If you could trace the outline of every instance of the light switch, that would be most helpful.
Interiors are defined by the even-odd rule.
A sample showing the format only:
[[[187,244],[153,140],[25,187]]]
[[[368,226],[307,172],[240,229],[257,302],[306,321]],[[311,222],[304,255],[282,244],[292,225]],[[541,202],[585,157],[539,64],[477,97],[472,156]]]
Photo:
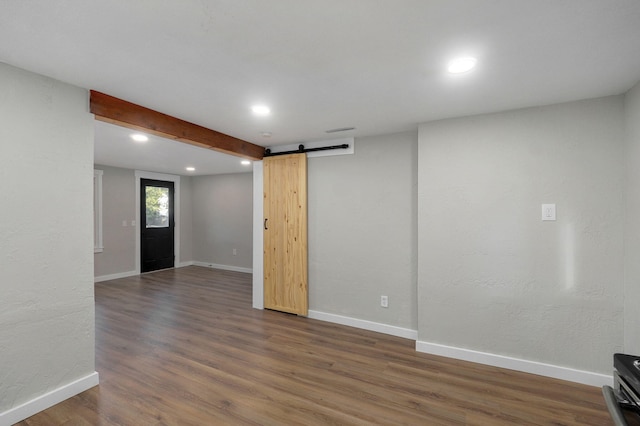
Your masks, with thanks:
[[[134,227],[135,227],[136,223],[135,220],[132,220],[131,222],[131,226]]]
[[[555,221],[556,219],[556,205],[554,204],[542,204],[542,221]]]
[[[125,220],[122,221],[122,226],[125,227],[127,226],[127,221]]]

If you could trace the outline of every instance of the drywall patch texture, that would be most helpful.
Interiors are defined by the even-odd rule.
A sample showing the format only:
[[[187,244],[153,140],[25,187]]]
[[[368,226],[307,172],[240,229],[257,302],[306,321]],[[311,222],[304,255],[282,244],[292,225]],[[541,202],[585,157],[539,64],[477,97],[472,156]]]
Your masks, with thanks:
[[[625,237],[625,295],[624,352],[640,355],[640,219],[640,83],[625,95],[625,132],[626,186]]]
[[[610,97],[601,99],[427,123],[419,128],[419,182],[418,200],[419,228],[418,295],[419,341],[434,343],[600,373],[611,373],[611,353],[622,349],[623,337],[623,170],[622,97]],[[541,222],[541,206],[545,203],[556,203],[557,222]]]
[[[415,131],[395,134],[357,139],[357,147],[354,155],[314,158],[308,160],[309,309],[316,311],[344,316],[413,330],[417,328],[416,309],[416,274],[417,218],[416,195],[417,173],[417,135]],[[389,296],[389,308],[380,307],[380,295]]]
[[[93,117],[88,112],[87,91],[0,63],[0,143],[2,147],[0,158],[0,192],[3,198],[0,216],[0,413],[32,400],[48,392],[94,373],[93,219],[92,214],[93,146]]]

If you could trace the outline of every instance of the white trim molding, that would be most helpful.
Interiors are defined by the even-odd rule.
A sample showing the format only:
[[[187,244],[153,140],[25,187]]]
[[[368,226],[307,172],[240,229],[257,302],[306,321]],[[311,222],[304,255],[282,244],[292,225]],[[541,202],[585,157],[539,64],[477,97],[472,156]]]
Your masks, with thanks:
[[[253,266],[252,289],[252,306],[256,309],[264,309],[264,289],[263,285],[264,275],[263,269],[264,265],[263,240],[263,221],[264,217],[263,210],[264,195],[263,188],[263,161],[253,161],[253,238],[252,242],[253,246]]]
[[[410,329],[365,320],[312,310],[309,310],[308,315],[309,318],[353,327],[381,333],[403,338],[414,340],[417,340],[417,331]]]
[[[94,277],[94,281],[95,283],[113,280],[123,278],[141,275],[135,271],[130,271],[100,276]],[[175,267],[178,268],[189,266],[193,266],[196,262],[190,261],[183,262],[177,263]],[[218,269],[223,269],[222,267]],[[205,265],[200,265],[203,266]]]
[[[195,266],[205,267],[209,268],[216,269],[231,271],[246,273],[252,273],[252,269],[248,268],[230,265],[226,265],[211,263],[196,261],[190,263]]]
[[[125,272],[93,277],[94,278],[94,283],[102,282],[107,281],[139,275],[140,274],[135,271],[129,271]]]
[[[68,384],[60,387],[36,398],[4,412],[0,413],[0,425],[12,425],[21,421],[76,395],[89,389],[99,384],[99,376],[96,371],[86,376]]]
[[[600,387],[604,385],[612,386],[613,382],[612,376],[603,374],[585,371],[527,360],[471,350],[421,341],[416,341],[416,351],[446,357],[467,361],[544,376],[577,383]]]
[[[138,275],[141,271],[141,262],[140,219],[140,212],[141,208],[140,201],[140,179],[149,179],[174,182],[174,236],[174,267],[180,264],[180,176],[174,175],[135,170],[135,185],[136,227],[136,235],[135,270]]]

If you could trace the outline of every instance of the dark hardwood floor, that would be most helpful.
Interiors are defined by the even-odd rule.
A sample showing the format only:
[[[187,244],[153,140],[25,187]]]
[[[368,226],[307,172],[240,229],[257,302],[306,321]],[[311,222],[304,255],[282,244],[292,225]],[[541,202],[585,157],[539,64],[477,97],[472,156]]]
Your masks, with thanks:
[[[21,422],[20,426],[53,425],[219,425],[232,424],[274,425],[356,425],[375,424],[400,425],[611,425],[599,388],[419,353],[414,350],[414,341],[276,312],[251,309],[251,275],[196,267],[188,267],[96,284],[96,368],[100,375],[100,385]]]

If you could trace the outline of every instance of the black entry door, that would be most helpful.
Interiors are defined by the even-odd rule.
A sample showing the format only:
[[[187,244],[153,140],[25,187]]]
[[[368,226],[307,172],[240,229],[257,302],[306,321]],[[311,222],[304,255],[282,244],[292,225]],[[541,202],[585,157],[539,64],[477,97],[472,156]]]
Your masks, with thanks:
[[[141,203],[141,273],[174,267],[174,183],[165,181],[141,179]]]

